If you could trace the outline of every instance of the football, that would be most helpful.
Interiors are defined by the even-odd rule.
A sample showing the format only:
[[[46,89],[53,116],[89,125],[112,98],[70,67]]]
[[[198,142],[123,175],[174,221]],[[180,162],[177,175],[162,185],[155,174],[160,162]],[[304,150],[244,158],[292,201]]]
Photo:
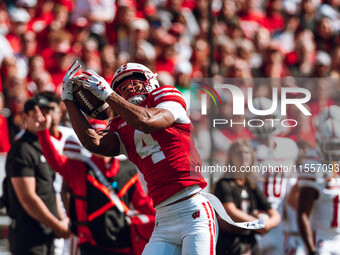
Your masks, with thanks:
[[[92,92],[84,88],[81,84],[77,83],[73,83],[74,88],[73,97],[75,102],[82,112],[83,112],[92,118],[100,120],[105,120],[110,117],[110,108],[108,104],[107,103],[100,100],[94,95],[93,96]]]

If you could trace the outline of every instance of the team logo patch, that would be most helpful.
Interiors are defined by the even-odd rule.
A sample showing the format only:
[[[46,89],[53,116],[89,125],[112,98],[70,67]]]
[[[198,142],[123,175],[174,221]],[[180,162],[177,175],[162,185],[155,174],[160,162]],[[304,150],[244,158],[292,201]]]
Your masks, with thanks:
[[[200,211],[196,211],[198,212],[194,212],[192,215],[193,219],[199,218],[200,216]]]

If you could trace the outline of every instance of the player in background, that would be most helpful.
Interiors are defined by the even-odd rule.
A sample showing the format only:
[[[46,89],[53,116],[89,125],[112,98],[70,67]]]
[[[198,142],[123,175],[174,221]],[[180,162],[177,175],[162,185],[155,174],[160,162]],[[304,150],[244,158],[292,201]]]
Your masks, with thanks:
[[[122,66],[115,72],[111,86],[101,77],[94,72],[90,70],[77,77],[71,78],[80,68],[75,62],[66,74],[68,81],[64,82],[62,96],[70,117],[72,124],[79,139],[86,148],[94,153],[106,156],[113,156],[125,153],[129,159],[135,164],[142,173],[148,186],[149,193],[154,203],[156,211],[156,225],[150,240],[142,253],[147,255],[160,254],[215,254],[216,231],[215,216],[213,208],[209,200],[213,200],[217,203],[218,199],[210,194],[201,195],[200,191],[207,185],[203,177],[198,173],[194,171],[196,166],[201,167],[201,159],[193,143],[190,133],[192,127],[186,111],[186,103],[181,93],[172,86],[159,87],[156,75],[149,69],[141,64],[129,63]],[[107,102],[115,113],[119,116],[111,120],[106,131],[96,133],[73,101],[73,82],[78,82],[88,89],[99,99]],[[241,226],[254,228],[263,227],[261,222],[247,223]]]
[[[340,106],[331,106],[323,110],[318,119],[317,131],[316,135],[317,143],[317,148],[307,152],[302,163],[303,170],[300,174],[298,183],[300,190],[300,194],[298,204],[298,215],[297,220],[300,233],[302,237],[308,254],[318,254],[322,255],[335,254],[340,254],[340,177],[339,173],[340,155]]]
[[[207,185],[203,178],[191,175],[190,170],[192,166],[200,164],[200,159],[197,153],[190,154],[190,121],[186,112],[186,105],[183,97],[178,90],[171,86],[159,87],[156,77],[149,69],[140,64],[128,63],[117,70],[113,79],[112,86],[116,92],[96,74],[85,72],[88,85],[102,83],[103,91],[99,90],[91,91],[98,97],[107,102],[120,117],[115,118],[108,124],[108,131],[96,134],[76,105],[72,102],[72,98],[63,98],[71,119],[72,124],[80,140],[86,148],[95,153],[110,156],[121,154],[125,151],[128,157],[139,169],[143,174],[148,186],[149,193],[156,207],[156,226],[152,237],[142,254],[213,254],[215,243],[215,216],[209,201],[198,193]],[[196,212],[200,217],[192,217]],[[189,161],[190,156],[193,162]]]
[[[269,171],[262,173],[258,173],[258,185],[261,190],[266,196],[272,208],[275,209],[283,216],[283,205],[286,192],[287,178],[290,173],[282,171],[282,166],[290,167],[290,165],[295,163],[298,155],[298,148],[295,142],[291,139],[277,136],[281,132],[280,111],[277,107],[272,115],[258,116],[248,112],[247,118],[249,122],[250,119],[262,119],[264,124],[260,127],[248,127],[255,138],[250,141],[254,150],[256,160],[255,165],[267,167],[272,169],[276,169],[276,171]],[[271,230],[266,234],[262,236],[257,236],[257,240],[260,252],[260,254],[269,255],[284,254],[284,239],[283,230],[284,226],[282,220],[279,226]],[[269,110],[272,106],[272,100],[262,97],[253,99],[253,105],[255,109],[262,110]],[[253,122],[253,126],[261,124]]]

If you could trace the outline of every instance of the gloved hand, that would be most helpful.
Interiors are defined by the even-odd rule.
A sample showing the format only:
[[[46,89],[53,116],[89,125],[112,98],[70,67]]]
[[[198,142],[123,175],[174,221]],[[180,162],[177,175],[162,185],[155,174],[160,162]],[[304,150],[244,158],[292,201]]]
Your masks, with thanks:
[[[108,98],[110,94],[115,93],[105,79],[92,70],[88,70],[83,72],[83,86],[87,89],[91,91],[97,98],[105,102],[107,98]]]
[[[61,100],[73,100],[73,78],[74,76],[81,67],[77,60],[71,65],[71,66],[68,70],[63,79],[62,92],[61,96]]]

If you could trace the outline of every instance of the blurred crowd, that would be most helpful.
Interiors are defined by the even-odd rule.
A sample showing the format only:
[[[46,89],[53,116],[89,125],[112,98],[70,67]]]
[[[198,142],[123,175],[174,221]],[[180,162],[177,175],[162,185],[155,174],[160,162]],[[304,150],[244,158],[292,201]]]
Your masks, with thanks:
[[[80,60],[84,68],[89,68],[97,72],[110,82],[117,67],[127,62],[138,62],[150,67],[152,71],[157,72],[160,84],[175,84],[184,94],[188,88],[190,78],[215,77],[241,78],[262,77],[272,78],[295,77],[340,77],[339,14],[339,2],[335,0],[202,0],[195,1],[189,0],[100,0],[96,1],[82,0],[22,0],[8,1],[0,1],[0,98],[1,126],[8,122],[9,138],[11,144],[16,133],[22,129],[21,113],[26,99],[42,91],[53,91],[60,95],[62,79],[67,69],[75,59]],[[7,151],[9,145],[3,142],[1,151]]]

